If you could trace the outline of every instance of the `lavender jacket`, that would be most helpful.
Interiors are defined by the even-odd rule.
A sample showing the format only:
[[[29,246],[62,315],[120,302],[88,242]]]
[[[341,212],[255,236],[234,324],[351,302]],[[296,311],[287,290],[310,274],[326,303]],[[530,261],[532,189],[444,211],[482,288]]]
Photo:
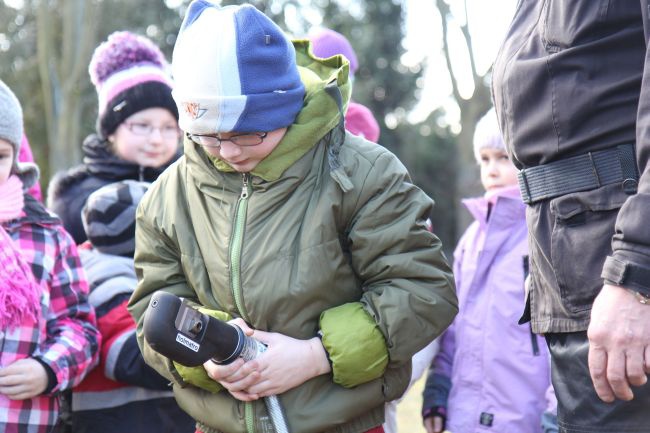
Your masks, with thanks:
[[[491,199],[481,198],[463,200],[464,204],[476,220],[467,229],[455,251],[454,271],[459,302],[459,315],[441,338],[441,347],[432,364],[424,395],[424,411],[427,407],[442,406],[447,408],[447,429],[453,432],[473,433],[482,432],[496,432],[541,433],[541,416],[546,408],[545,394],[550,385],[549,355],[543,337],[531,334],[530,324],[517,325],[524,308],[524,261],[527,254],[527,232],[525,220],[525,207],[515,188],[502,191]]]

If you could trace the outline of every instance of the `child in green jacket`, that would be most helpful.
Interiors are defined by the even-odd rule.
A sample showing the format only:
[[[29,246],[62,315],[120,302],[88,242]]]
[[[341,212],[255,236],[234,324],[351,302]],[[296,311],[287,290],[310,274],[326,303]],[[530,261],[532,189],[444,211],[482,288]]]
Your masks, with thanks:
[[[141,202],[137,216],[135,265],[139,284],[128,306],[139,324],[139,339],[147,361],[173,382],[178,404],[197,421],[200,432],[261,432],[272,428],[262,397],[278,395],[292,432],[381,433],[385,402],[398,398],[409,384],[411,356],[446,328],[457,311],[453,280],[438,239],[425,228],[433,202],[413,184],[399,159],[382,147],[345,132],[342,114],[349,99],[348,62],[341,55],[325,60],[314,56],[307,41],[290,42],[278,26],[251,5],[220,7],[205,0],[191,2],[175,46],[172,65],[176,85],[173,95],[179,107],[180,125],[185,134],[184,156],[158,179]],[[154,292],[161,290],[180,296],[240,326],[248,334],[269,346],[265,353],[251,361],[238,360],[227,366],[208,362],[201,367],[187,368],[156,353],[147,345],[142,332],[143,315]]]

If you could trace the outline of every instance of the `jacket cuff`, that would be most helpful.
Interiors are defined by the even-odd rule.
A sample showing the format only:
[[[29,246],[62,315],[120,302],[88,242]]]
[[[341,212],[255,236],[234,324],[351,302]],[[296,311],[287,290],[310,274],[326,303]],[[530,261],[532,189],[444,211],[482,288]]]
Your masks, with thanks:
[[[204,367],[202,366],[192,367],[188,367],[178,363],[173,362],[174,367],[179,375],[181,376],[184,382],[213,393],[217,393],[223,390],[223,386],[218,382],[209,377]]]
[[[608,284],[624,287],[643,294],[650,297],[650,268],[631,262],[621,260],[614,257],[610,256],[606,258],[601,276]]]
[[[34,357],[33,359],[40,363],[44,368],[47,375],[47,384],[45,389],[41,394],[46,395],[51,394],[55,387],[59,384],[55,373],[51,367],[42,359],[38,357]]]
[[[375,321],[365,310],[360,302],[346,304],[324,311],[320,318],[320,326],[323,346],[330,357],[334,382],[344,387],[349,388],[362,384],[381,377],[384,373],[389,359],[387,347],[384,337]]]
[[[222,385],[208,376],[204,366],[188,367],[173,361],[173,366],[184,382],[213,393],[218,393],[224,389]],[[231,320],[232,316],[225,312],[217,310],[200,307],[198,311],[222,321],[226,321]]]
[[[448,398],[452,384],[450,378],[447,376],[437,373],[430,372],[429,376],[427,378],[422,397],[423,397],[423,403],[422,408],[423,416],[426,411],[438,407],[446,408],[448,404]]]

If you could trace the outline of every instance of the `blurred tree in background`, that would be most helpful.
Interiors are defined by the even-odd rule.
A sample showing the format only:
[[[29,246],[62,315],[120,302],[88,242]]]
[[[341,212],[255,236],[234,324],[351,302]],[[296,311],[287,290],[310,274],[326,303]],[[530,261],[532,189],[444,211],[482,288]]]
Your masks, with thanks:
[[[315,26],[328,27],[348,36],[358,56],[360,65],[354,84],[353,98],[371,109],[381,125],[380,143],[396,153],[411,172],[414,181],[437,201],[432,216],[435,232],[440,235],[449,253],[466,223],[459,218],[458,205],[460,197],[476,192],[476,166],[472,157],[471,140],[476,122],[490,105],[486,74],[480,75],[472,68],[475,90],[470,98],[463,99],[458,91],[446,38],[449,23],[456,23],[446,1],[436,0],[439,17],[455,100],[461,112],[460,133],[453,134],[444,119],[446,113],[441,109],[434,110],[424,121],[414,124],[407,120],[408,114],[418,102],[425,62],[408,68],[400,61],[405,49],[402,43],[405,32],[403,0],[251,0],[253,4],[263,11],[294,36],[303,37]],[[86,135],[94,131],[97,108],[96,93],[88,77],[87,68],[93,49],[113,31],[127,30],[146,35],[156,42],[170,59],[176,35],[189,0],[1,0],[0,5],[0,63],[0,76],[16,93],[24,106],[26,131],[43,174],[41,182],[44,188],[53,173],[78,163],[81,157],[81,142]],[[460,28],[464,35],[468,54],[472,56],[472,46],[468,26],[461,21]],[[242,2],[223,0],[222,5]]]

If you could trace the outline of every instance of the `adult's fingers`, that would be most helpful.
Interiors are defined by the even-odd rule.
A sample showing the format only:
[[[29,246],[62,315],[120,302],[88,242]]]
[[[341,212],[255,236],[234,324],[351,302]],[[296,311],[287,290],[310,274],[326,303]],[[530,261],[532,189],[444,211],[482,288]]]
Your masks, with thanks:
[[[625,353],[627,379],[630,385],[635,386],[639,386],[644,385],[647,381],[647,377],[644,368],[644,350],[640,348],[636,349],[630,349]]]
[[[645,347],[644,352],[644,369],[645,373],[650,374],[650,345]]]
[[[605,350],[592,344],[589,348],[588,357],[588,362],[590,374],[593,383],[597,394],[602,401],[609,402],[614,402],[614,393],[607,379],[607,354]]]
[[[628,380],[626,366],[626,357],[623,352],[617,351],[619,352],[608,353],[607,358],[607,380],[615,396],[623,400],[630,401],[633,397],[633,393]]]

